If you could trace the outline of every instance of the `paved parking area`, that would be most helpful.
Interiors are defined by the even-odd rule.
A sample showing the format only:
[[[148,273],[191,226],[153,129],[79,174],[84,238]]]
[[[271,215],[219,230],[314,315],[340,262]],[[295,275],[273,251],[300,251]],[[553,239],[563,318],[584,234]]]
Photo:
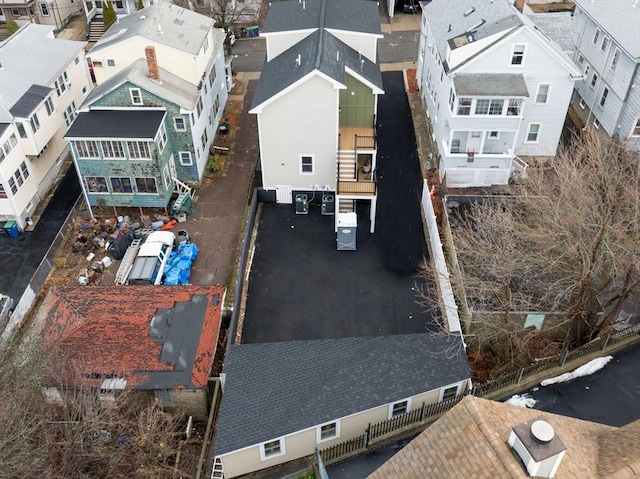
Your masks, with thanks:
[[[75,168],[70,165],[41,215],[33,231],[21,233],[17,238],[0,237],[0,293],[10,296],[14,301],[14,305],[17,304],[36,270],[74,204],[81,193]]]
[[[242,335],[242,343],[419,333],[436,326],[416,302],[415,286],[422,281],[416,274],[418,266],[427,253],[419,207],[421,178],[410,111],[400,71],[382,74],[386,93],[379,101],[379,197],[376,233],[369,234],[368,203],[358,205],[357,251],[337,251],[333,216],[322,216],[318,206],[312,206],[308,215],[296,215],[293,205],[263,204],[249,281],[247,302]]]

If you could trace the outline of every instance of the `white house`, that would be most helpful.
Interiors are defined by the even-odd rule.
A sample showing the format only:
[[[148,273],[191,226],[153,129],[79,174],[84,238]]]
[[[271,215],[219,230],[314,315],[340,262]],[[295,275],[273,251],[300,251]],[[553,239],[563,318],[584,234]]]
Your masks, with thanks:
[[[581,116],[586,125],[609,137],[614,137],[624,141],[629,148],[640,151],[640,3],[624,0],[577,0],[572,25],[576,47],[574,60],[582,70],[585,79],[576,83],[576,93],[572,103],[576,112]]]
[[[336,203],[342,212],[354,211],[354,200],[370,200],[370,230],[374,230],[377,194],[375,181],[376,155],[377,149],[375,127],[378,95],[383,94],[381,75],[377,59],[377,40],[381,37],[377,4],[364,0],[308,0],[304,2],[288,0],[271,4],[262,34],[266,39],[267,57],[250,112],[257,115],[260,144],[262,183],[264,190],[272,192],[275,200],[281,203],[291,203],[296,194],[307,193],[309,198],[319,198],[329,193],[336,195]]]
[[[63,138],[65,131],[74,121],[77,108],[91,89],[92,85],[86,63],[83,42],[55,39],[52,26],[28,24],[0,44],[0,219],[16,221],[20,229],[24,229],[26,219],[32,215],[36,206],[47,193],[60,170],[69,148]]]
[[[83,10],[82,2],[78,0],[47,0],[43,1],[27,0],[22,1],[8,0],[0,0],[0,24],[13,20],[20,26],[32,23],[53,26],[56,31],[61,29],[75,15],[81,14]]]
[[[217,471],[227,479],[274,466],[313,454],[315,449],[323,449],[362,435],[370,424],[377,424],[465,393],[470,385],[470,373],[460,337],[426,334],[417,334],[232,345],[225,357],[223,395],[214,450]],[[266,477],[281,477],[275,474]]]
[[[122,18],[111,27],[89,53],[100,95],[95,95],[82,108],[87,110],[166,107],[166,100],[180,108],[175,114],[182,117],[179,125],[174,125],[172,116],[168,131],[189,135],[188,148],[182,147],[173,152],[177,162],[180,151],[190,152],[190,157],[181,164],[194,170],[181,179],[198,180],[202,178],[209,155],[209,150],[217,132],[232,84],[230,60],[226,62],[223,45],[225,35],[223,31],[214,27],[214,21],[210,18],[166,2],[161,2]],[[131,67],[135,62],[141,66],[139,80],[131,81]],[[95,138],[99,137],[100,125],[95,124]],[[162,70],[165,80],[159,75]]]
[[[538,30],[533,23],[505,0],[484,1],[480,0],[433,0],[422,3],[422,17],[417,80],[426,104],[440,158],[440,175],[450,187],[467,187],[505,184],[526,174],[527,163],[520,157],[534,156],[539,157],[555,155],[575,82],[583,75],[561,49]]]

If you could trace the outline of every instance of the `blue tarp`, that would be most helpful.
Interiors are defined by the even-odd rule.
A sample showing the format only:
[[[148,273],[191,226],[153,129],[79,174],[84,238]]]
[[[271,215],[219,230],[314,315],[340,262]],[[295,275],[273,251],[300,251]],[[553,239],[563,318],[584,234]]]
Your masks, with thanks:
[[[178,246],[177,250],[171,253],[165,269],[165,278],[164,285],[189,285],[190,272],[193,262],[198,256],[198,249],[194,243],[183,243]]]

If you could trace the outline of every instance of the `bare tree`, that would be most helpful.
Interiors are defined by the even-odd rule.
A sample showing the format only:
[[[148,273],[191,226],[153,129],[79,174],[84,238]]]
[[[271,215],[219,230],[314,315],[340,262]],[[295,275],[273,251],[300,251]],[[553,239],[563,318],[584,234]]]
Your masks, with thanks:
[[[174,465],[181,435],[182,416],[163,412],[150,396],[132,391],[123,391],[108,399],[93,385],[76,377],[69,364],[60,360],[61,356],[42,351],[17,357],[13,351],[1,350],[0,375],[0,419],[3,431],[0,435],[0,477],[11,479],[27,477],[52,478],[72,477],[77,478],[174,478],[179,470]]]
[[[514,196],[478,202],[451,216],[453,237],[461,273],[460,277],[452,276],[454,287],[465,292],[471,310],[471,318],[465,329],[471,343],[476,342],[479,347],[491,346],[505,360],[513,360],[517,352],[541,335],[536,330],[523,331],[522,324],[512,321],[515,312],[544,312],[554,321],[546,321],[542,334],[553,335],[564,331],[563,345],[578,344],[596,336],[614,321],[630,294],[639,294],[640,272],[638,259],[640,255],[640,174],[638,160],[618,142],[603,143],[586,134],[560,149],[552,167],[530,168],[527,180],[517,188]],[[425,307],[429,307],[429,295],[422,294]],[[423,274],[432,274],[431,266],[425,265]]]
[[[212,18],[215,23],[215,27],[222,29],[227,34],[225,40],[225,51],[226,55],[232,55],[232,33],[237,26],[257,24],[260,12],[261,4],[261,0],[174,0],[175,4]]]

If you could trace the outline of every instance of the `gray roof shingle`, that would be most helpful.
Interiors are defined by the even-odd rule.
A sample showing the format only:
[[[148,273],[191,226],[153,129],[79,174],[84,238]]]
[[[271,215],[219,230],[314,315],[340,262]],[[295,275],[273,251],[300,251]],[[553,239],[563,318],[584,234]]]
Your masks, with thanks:
[[[28,118],[41,102],[48,96],[52,89],[48,87],[34,84],[29,88],[15,104],[11,107],[10,112],[14,117],[23,118]]]
[[[577,5],[583,10],[625,50],[636,60],[636,62],[640,61],[640,3],[633,0],[575,0]]]
[[[456,74],[453,78],[456,94],[460,96],[464,95],[477,96],[505,96],[528,97],[529,95],[525,80],[523,74],[480,73],[469,73],[467,74]]]
[[[367,337],[234,345],[227,351],[224,369],[226,377],[214,454],[220,455],[382,405],[470,378],[470,373],[459,337],[429,334],[416,334],[379,337]]]
[[[83,106],[88,106],[125,83],[129,82],[155,95],[190,111],[195,109],[199,93],[196,86],[164,69],[159,67],[161,82],[153,80],[148,76],[148,69],[146,59],[141,58],[106,81],[92,90],[83,103]]]
[[[518,26],[522,24],[514,7],[505,0],[484,1],[472,0],[456,0],[452,2],[448,0],[433,0],[428,2],[421,2],[434,36],[436,46],[442,58],[446,58],[447,44],[449,43],[452,49],[456,47],[449,41],[459,37],[467,37],[473,32],[473,38],[477,40]],[[483,19],[482,26],[476,27]],[[468,11],[473,12],[465,16]]]
[[[382,90],[382,79],[378,65],[360,55],[354,50],[331,34],[325,31],[318,30],[270,61],[264,64],[259,83],[253,101],[252,108],[256,107],[313,71],[318,70],[341,84],[345,84],[345,66],[357,72],[374,85]],[[295,64],[299,54],[300,65]]]
[[[296,0],[288,0],[271,3],[262,32],[267,33],[318,28],[325,28],[364,33],[380,34],[380,22],[378,9],[374,3],[368,0],[307,0],[303,3]],[[321,14],[323,6],[326,10],[326,15],[322,19]]]
[[[91,50],[89,55],[93,55],[103,49],[127,39],[137,36],[176,48],[192,54],[197,54],[202,46],[209,30],[215,24],[211,18],[180,7],[169,2],[162,1],[119,19],[117,23],[113,24]],[[217,42],[224,41],[224,34],[215,36]],[[219,45],[211,45],[213,53],[218,51]]]
[[[162,110],[141,109],[137,110],[129,109],[125,110],[95,110],[79,113],[74,122],[64,137],[70,139],[81,138],[111,138],[154,139],[163,120],[166,112]]]

